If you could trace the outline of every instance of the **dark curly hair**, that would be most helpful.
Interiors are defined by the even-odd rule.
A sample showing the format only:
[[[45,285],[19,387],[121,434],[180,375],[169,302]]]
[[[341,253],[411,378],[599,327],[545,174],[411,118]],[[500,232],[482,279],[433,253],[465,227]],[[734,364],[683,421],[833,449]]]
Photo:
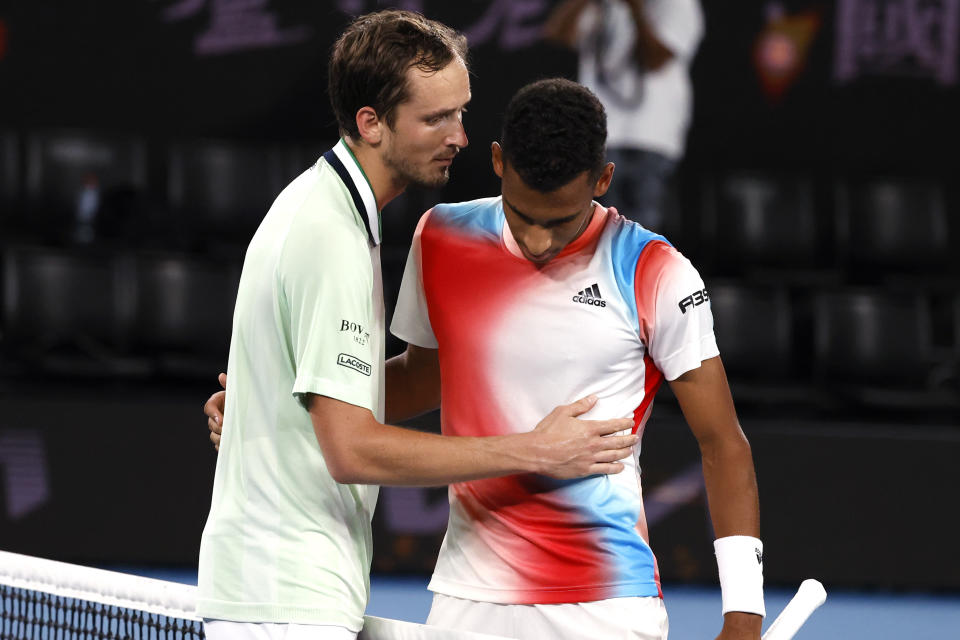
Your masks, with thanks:
[[[595,95],[583,85],[561,78],[539,80],[522,88],[509,101],[504,118],[500,142],[504,159],[519,175],[526,185],[544,193],[549,193],[566,184],[585,171],[589,171],[592,179],[598,179],[604,167],[607,130],[605,109]]]
[[[388,125],[393,126],[396,107],[409,97],[406,75],[408,68],[415,67],[428,72],[437,72],[458,58],[466,65],[468,50],[465,37],[442,23],[428,19],[416,12],[400,10],[385,10],[360,16],[351,23],[333,46],[328,72],[328,90],[332,108],[341,132],[352,137],[359,137],[355,115],[362,107],[371,106]]]

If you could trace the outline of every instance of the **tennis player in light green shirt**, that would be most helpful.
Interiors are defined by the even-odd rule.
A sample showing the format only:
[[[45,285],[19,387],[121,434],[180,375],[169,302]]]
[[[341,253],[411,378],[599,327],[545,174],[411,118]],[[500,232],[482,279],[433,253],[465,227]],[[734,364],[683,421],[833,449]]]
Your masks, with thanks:
[[[384,363],[384,316],[380,260],[380,210],[410,184],[438,187],[446,183],[453,158],[467,143],[462,117],[470,98],[465,39],[448,28],[409,11],[385,11],[357,18],[336,42],[330,64],[330,98],[344,138],[280,194],[248,246],[235,309],[228,369],[229,385],[210,513],[201,541],[198,612],[205,620],[208,639],[295,638],[352,639],[360,628],[369,592],[371,521],[379,484],[435,485],[517,473],[540,473],[563,478],[619,471],[637,437],[609,435],[632,427],[631,420],[583,421],[574,418],[594,405],[591,397],[556,409],[528,433],[484,438],[454,438],[412,431],[383,424],[411,417],[405,407],[426,406],[421,396],[439,385],[404,374],[416,351]],[[391,412],[385,416],[385,381]]]

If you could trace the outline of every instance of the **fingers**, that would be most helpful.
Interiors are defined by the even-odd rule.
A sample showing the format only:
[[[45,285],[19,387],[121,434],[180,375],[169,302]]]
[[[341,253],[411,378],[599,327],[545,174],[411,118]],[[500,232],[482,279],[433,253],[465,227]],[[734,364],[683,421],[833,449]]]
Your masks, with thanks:
[[[222,420],[218,417],[214,416],[212,417],[208,417],[207,422],[208,428],[211,434],[215,434],[219,436],[222,432]]]
[[[612,449],[599,452],[593,456],[595,463],[607,463],[620,461],[632,455],[633,451],[632,447],[626,447],[624,448]]]
[[[556,410],[565,415],[574,416],[578,416],[588,411],[593,408],[597,401],[597,395],[589,395],[570,404],[559,406]]]
[[[600,435],[606,435],[632,429],[634,425],[633,419],[629,418],[614,419],[599,421],[591,421],[594,425],[594,432]]]
[[[219,450],[219,446],[221,438],[221,436],[219,432],[214,431],[211,429],[209,437],[211,442],[216,450]]]
[[[225,391],[218,391],[209,398],[204,405],[203,409],[204,413],[207,417],[207,425],[210,433],[209,437],[216,451],[218,451],[222,433],[223,412],[225,403]],[[226,374],[221,372],[218,377],[218,381],[225,390],[227,377]]]
[[[608,463],[597,463],[591,466],[590,471],[591,475],[598,474],[602,474],[607,475],[620,473],[624,468],[624,464],[617,462],[612,462]]]
[[[630,449],[639,442],[640,438],[637,434],[629,434],[628,435],[618,436],[604,437],[599,440],[599,446],[601,450]]]

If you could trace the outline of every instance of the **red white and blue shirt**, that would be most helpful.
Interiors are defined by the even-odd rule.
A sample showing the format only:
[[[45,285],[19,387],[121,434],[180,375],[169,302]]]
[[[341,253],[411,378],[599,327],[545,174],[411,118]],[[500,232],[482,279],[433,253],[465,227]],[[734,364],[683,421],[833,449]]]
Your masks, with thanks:
[[[634,418],[634,431],[642,432],[658,387],[718,355],[708,294],[695,267],[663,238],[597,204],[587,229],[550,262],[540,266],[523,258],[505,222],[501,197],[437,206],[422,216],[410,253],[392,326],[392,333],[414,345],[438,349],[442,384],[441,422],[443,434],[462,436],[500,435],[529,431],[555,407],[594,393],[600,399],[585,419]],[[494,603],[537,604],[591,601],[615,597],[661,595],[655,559],[646,539],[637,455],[631,455],[623,473],[563,481],[530,473],[458,483],[449,487],[450,513],[448,528],[429,589],[451,596]]]

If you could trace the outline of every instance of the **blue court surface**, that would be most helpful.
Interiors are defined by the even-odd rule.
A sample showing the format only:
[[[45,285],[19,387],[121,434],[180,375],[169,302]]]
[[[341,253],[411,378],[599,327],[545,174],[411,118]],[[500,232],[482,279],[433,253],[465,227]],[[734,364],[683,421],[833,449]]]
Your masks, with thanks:
[[[828,598],[825,604],[816,611],[796,636],[796,640],[937,640],[960,639],[960,594],[938,595],[910,593],[866,592],[833,589],[827,583]],[[666,584],[663,590],[670,618],[670,640],[712,640],[720,630],[721,623],[719,590],[705,587],[673,586]],[[372,581],[370,601],[367,614],[420,623],[424,622],[430,607],[431,595],[426,589],[427,577],[396,578],[375,576]],[[117,570],[196,585],[196,572],[147,570],[125,567]],[[772,621],[793,595],[793,591],[769,587],[765,592],[768,621]]]
[[[960,594],[945,596],[932,595],[835,591],[825,584],[828,592],[827,602],[816,611],[796,636],[795,640],[929,640],[960,639]],[[670,640],[713,640],[722,625],[719,590],[713,588],[664,585],[664,596],[670,619]],[[374,578],[368,614],[423,623],[429,610],[431,597],[425,588],[427,580],[420,578]],[[765,593],[768,621],[772,621],[793,595],[793,591],[782,589],[767,589]]]

